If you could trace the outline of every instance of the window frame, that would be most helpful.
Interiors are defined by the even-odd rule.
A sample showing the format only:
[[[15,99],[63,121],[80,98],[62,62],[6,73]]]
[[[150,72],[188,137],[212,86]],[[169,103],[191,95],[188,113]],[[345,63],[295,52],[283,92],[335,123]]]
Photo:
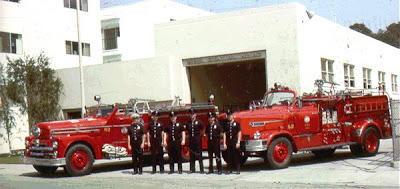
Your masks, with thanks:
[[[334,62],[335,61],[324,58],[321,58],[321,76],[323,81],[327,83],[335,83],[334,63]]]
[[[108,51],[117,50],[118,48],[118,39],[120,36],[120,28],[119,26],[117,27],[110,28],[104,29],[102,29],[102,33],[103,47],[103,51]],[[115,41],[115,48],[106,48],[107,45],[105,44],[110,44],[106,41]],[[106,38],[106,32],[112,30],[113,30],[114,34],[113,38]]]
[[[397,94],[398,90],[397,75],[395,74],[391,74],[392,89],[392,92],[396,92]]]
[[[382,87],[383,90],[386,91],[386,86],[385,79],[386,73],[382,71],[378,71],[378,83],[380,87]]]
[[[345,87],[350,87],[354,88],[355,86],[355,81],[354,70],[355,66],[354,65],[345,63],[344,66],[344,81]]]
[[[2,43],[1,46],[0,53],[20,54],[22,54],[23,48],[22,50],[22,34],[13,33],[7,32],[2,32],[0,31],[4,36],[6,40],[4,41],[7,46],[3,48],[3,47]],[[21,42],[21,46],[18,45],[18,41],[20,41]],[[5,51],[2,50],[5,49],[7,48],[7,50]]]
[[[372,82],[371,75],[372,69],[364,67],[363,68],[363,88],[366,89],[372,89]]]
[[[64,8],[77,9],[77,6],[76,2],[77,0],[68,0],[64,0]],[[81,11],[88,12],[89,6],[88,4],[88,0],[78,0],[79,2],[80,8]]]
[[[82,56],[85,56],[90,57],[90,43],[85,43],[81,42],[81,44],[82,48],[77,47],[79,46],[78,42],[74,41],[65,40],[66,50],[66,54],[69,55],[79,55],[79,50],[82,49],[83,49],[82,54]]]

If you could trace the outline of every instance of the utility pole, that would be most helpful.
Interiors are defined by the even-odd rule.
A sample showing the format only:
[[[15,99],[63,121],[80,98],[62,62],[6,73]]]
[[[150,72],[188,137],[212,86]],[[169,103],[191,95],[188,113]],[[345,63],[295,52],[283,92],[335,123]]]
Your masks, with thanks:
[[[76,0],[77,10],[77,25],[78,41],[78,45],[79,61],[80,79],[80,83],[81,91],[80,89],[81,95],[81,118],[84,118],[85,112],[86,111],[85,106],[85,101],[84,82],[83,72],[82,57],[82,50],[83,52],[82,44],[80,38],[80,0]]]

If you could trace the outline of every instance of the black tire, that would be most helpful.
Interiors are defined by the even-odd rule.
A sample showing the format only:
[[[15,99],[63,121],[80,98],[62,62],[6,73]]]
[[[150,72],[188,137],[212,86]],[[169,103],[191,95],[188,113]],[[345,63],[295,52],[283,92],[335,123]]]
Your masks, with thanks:
[[[350,145],[350,149],[352,154],[357,157],[361,156],[362,154],[362,145],[358,144],[354,144],[356,145]]]
[[[293,149],[292,146],[291,142],[285,137],[280,137],[273,140],[268,147],[266,156],[268,164],[269,164],[271,168],[276,169],[278,169],[287,168],[290,163],[292,156]]]
[[[315,150],[311,152],[315,155],[315,156],[319,158],[332,157],[332,156],[334,153],[336,149],[334,148],[335,149],[331,149]]]
[[[40,173],[46,175],[54,175],[55,171],[59,168],[56,166],[43,166],[33,165],[34,168]]]
[[[66,157],[66,164],[65,169],[67,173],[68,174],[72,176],[78,176],[85,175],[89,174],[92,168],[94,160],[93,154],[89,147],[83,144],[76,144],[69,148],[68,150],[65,157]]]
[[[371,127],[370,127],[365,130],[363,135],[362,138],[362,155],[365,156],[373,156],[377,154],[379,148],[380,142],[380,136],[378,132],[375,128]]]

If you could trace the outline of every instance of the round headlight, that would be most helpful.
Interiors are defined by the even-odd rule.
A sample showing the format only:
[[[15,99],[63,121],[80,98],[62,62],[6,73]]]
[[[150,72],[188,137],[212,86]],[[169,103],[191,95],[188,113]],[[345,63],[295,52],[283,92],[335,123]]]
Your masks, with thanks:
[[[38,127],[34,127],[32,131],[32,133],[36,138],[40,136],[40,128]]]
[[[26,138],[25,140],[25,146],[28,147],[29,143],[29,142]]]
[[[53,141],[53,144],[52,145],[54,149],[57,149],[58,147],[58,142],[57,141]]]
[[[257,130],[254,134],[254,139],[259,139],[261,137],[261,133],[258,131]]]

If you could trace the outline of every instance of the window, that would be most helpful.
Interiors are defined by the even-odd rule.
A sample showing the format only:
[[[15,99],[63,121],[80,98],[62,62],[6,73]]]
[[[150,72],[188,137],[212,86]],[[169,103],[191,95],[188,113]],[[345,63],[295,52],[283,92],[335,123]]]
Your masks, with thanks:
[[[19,3],[20,0],[1,0],[3,1],[7,1],[12,2]]]
[[[0,52],[5,53],[22,54],[22,36],[21,34],[17,34],[4,32],[0,32]]]
[[[382,87],[383,90],[386,91],[385,76],[385,72],[378,71],[378,81],[379,81],[378,83],[380,87]]]
[[[394,92],[398,92],[397,79],[397,75],[392,74],[391,76],[392,88],[393,93]]]
[[[64,7],[67,8],[76,9],[77,7],[77,3],[76,5],[77,0],[64,0]],[[80,10],[83,11],[88,12],[88,0],[78,0],[80,3]]]
[[[321,59],[321,66],[322,80],[329,83],[334,83],[334,79],[333,64],[333,60],[329,60],[322,58]]]
[[[66,54],[76,55],[80,55],[79,54],[78,42],[68,41],[66,41]],[[88,43],[81,43],[82,45],[82,50],[83,48],[82,55],[85,56],[90,56],[90,44]]]
[[[344,64],[344,82],[346,87],[355,87],[355,83],[354,70],[354,65],[346,64]]]
[[[119,27],[114,27],[116,28],[103,29],[103,50],[108,50],[117,49],[118,47],[118,42],[117,40],[120,35]]]
[[[371,77],[371,69],[365,68],[363,68],[363,85],[364,89],[371,89],[372,87],[371,82],[372,84]]]

